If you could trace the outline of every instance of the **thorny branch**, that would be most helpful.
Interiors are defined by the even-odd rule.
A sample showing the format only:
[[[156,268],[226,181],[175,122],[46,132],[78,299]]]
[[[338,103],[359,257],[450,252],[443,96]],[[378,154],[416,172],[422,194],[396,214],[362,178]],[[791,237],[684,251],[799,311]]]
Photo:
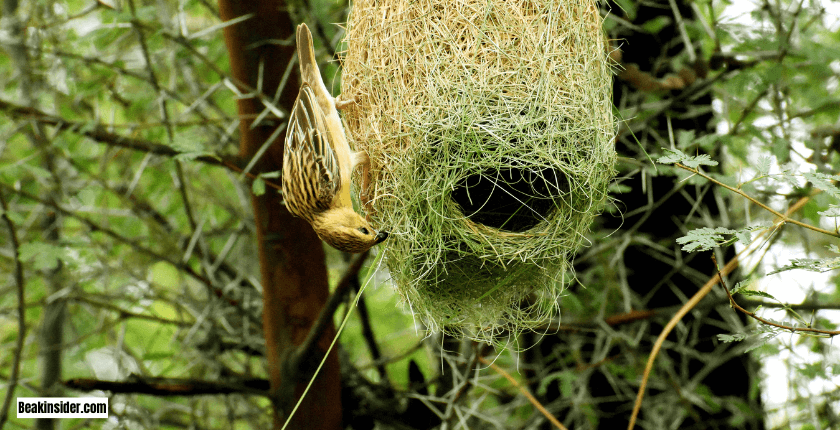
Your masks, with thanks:
[[[760,322],[764,324],[792,332],[802,332],[823,334],[832,337],[836,335],[840,335],[840,330],[824,330],[807,327],[795,327],[783,325],[760,317],[753,312],[747,310],[740,306],[734,299],[724,280],[719,268],[714,254],[711,255],[714,262],[721,285],[723,286],[727,294],[729,301],[731,307]]]
[[[684,304],[663,329],[653,347],[645,368],[628,425],[628,430],[633,430],[640,411],[647,383],[650,377],[655,360],[666,338],[687,313],[695,307],[712,289],[717,283],[721,273],[728,274],[738,267],[740,260],[754,252],[756,248],[747,246],[726,264],[722,270],[708,280],[701,289]],[[811,197],[803,197],[788,209],[786,214],[779,214],[777,222],[789,219],[789,215],[799,210],[809,201]],[[769,231],[765,229],[753,240],[759,240]]]
[[[483,357],[478,356],[478,359],[481,363],[490,367],[504,377],[526,397],[543,416],[557,428],[561,430],[567,430],[567,428],[555,418],[552,414],[547,411],[543,405],[511,376],[497,365],[494,363],[487,360]]]
[[[835,231],[831,231],[810,225],[794,219],[775,210],[766,205],[742,191],[716,180],[710,176],[697,169],[692,168],[676,162],[674,165],[685,170],[702,177],[707,180],[715,184],[740,195],[748,200],[778,217],[777,222],[794,224],[811,230],[817,232],[831,236],[840,238],[840,232]]]

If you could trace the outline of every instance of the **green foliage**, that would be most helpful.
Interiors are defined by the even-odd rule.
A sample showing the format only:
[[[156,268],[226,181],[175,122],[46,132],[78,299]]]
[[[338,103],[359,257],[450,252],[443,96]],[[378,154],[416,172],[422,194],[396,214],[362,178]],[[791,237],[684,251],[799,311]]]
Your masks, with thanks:
[[[676,239],[677,243],[683,245],[681,249],[688,252],[705,251],[710,250],[718,247],[731,245],[737,242],[747,245],[751,243],[752,239],[751,233],[769,228],[765,225],[755,225],[736,230],[722,227],[712,228],[704,227],[690,231],[684,236]]]
[[[801,269],[819,273],[822,273],[838,269],[840,269],[840,257],[834,257],[836,258],[816,259],[792,259],[790,264],[780,267],[767,274],[770,275],[796,269]]]
[[[787,332],[777,328],[765,325],[756,325],[751,328],[751,330],[743,333],[725,334],[718,334],[717,337],[719,341],[726,343],[735,342],[748,341],[749,345],[743,352],[749,352],[755,350],[764,346],[781,334]]]
[[[690,156],[677,149],[662,148],[667,154],[657,159],[657,162],[664,164],[672,164],[679,163],[691,168],[697,168],[702,165],[709,166],[714,166],[719,165],[717,161],[712,160],[708,154],[703,154],[695,156]]]
[[[67,250],[65,248],[47,243],[30,243],[26,244],[22,244],[19,250],[21,260],[25,262],[32,262],[37,270],[51,270],[57,268],[61,259],[65,256]]]
[[[17,252],[23,267],[26,332],[15,396],[41,396],[42,352],[49,350],[38,333],[54,315],[46,304],[64,304],[63,378],[97,378],[119,381],[156,376],[214,381],[266,378],[260,278],[249,194],[264,195],[267,183],[278,183],[279,172],[259,173],[253,181],[202,159],[236,154],[240,119],[227,54],[220,29],[195,36],[222,23],[212,1],[136,3],[136,15],[125,2],[63,2],[19,2],[29,64],[9,55],[10,15],[3,15],[0,67],[0,101],[24,108],[29,104],[57,119],[62,127],[0,109],[0,191],[21,244]],[[621,175],[608,187],[616,220],[626,216],[631,233],[601,227],[608,222],[597,218],[592,233],[575,236],[589,246],[574,256],[577,271],[559,302],[563,317],[532,336],[563,339],[550,352],[536,348],[517,354],[481,351],[537,396],[549,396],[556,387],[564,399],[548,408],[567,412],[569,428],[598,428],[605,416],[599,404],[617,401],[624,412],[632,403],[648,349],[668,315],[658,312],[652,321],[604,325],[605,317],[648,308],[669,290],[716,276],[711,264],[701,273],[684,265],[699,252],[758,249],[740,263],[750,277],[731,288],[736,301],[762,317],[787,326],[838,330],[837,314],[822,309],[840,304],[840,251],[836,238],[787,223],[775,225],[775,216],[747,200],[747,196],[782,213],[809,198],[791,218],[836,232],[840,210],[840,158],[836,147],[840,109],[836,59],[840,57],[840,33],[827,25],[819,3],[785,0],[763,4],[746,24],[723,18],[728,2],[711,0],[680,8],[691,55],[671,13],[636,23],[650,5],[669,11],[669,2],[616,1],[618,7],[602,16],[617,49],[628,32],[642,32],[661,40],[663,56],[653,64],[638,65],[656,79],[679,74],[681,66],[697,73],[696,81],[670,91],[636,91],[620,76],[621,99],[613,100],[614,114],[620,118]],[[508,380],[482,364],[467,368],[471,350],[442,352],[441,338],[423,339],[423,329],[392,287],[387,272],[378,273],[364,292],[373,332],[398,394],[419,397],[449,417],[449,428],[539,428],[533,407]],[[814,392],[811,388],[838,376],[836,341],[732,317],[736,310],[723,305],[703,315],[727,331],[716,340],[763,361],[786,356],[793,396],[781,410],[789,411],[791,429],[836,426],[837,392]],[[758,411],[759,383],[754,381],[750,398],[726,398],[678,368],[697,359],[712,367],[718,357],[694,346],[695,326],[682,323],[666,344],[666,360],[660,361],[650,386],[660,393],[644,404],[648,428],[691,427],[697,411],[729,412],[726,425],[746,428]],[[270,428],[272,402],[255,394],[223,396],[167,397],[112,395],[115,425],[131,428]],[[13,252],[8,227],[0,222],[0,351],[0,383],[5,393],[19,334]],[[344,29],[329,23],[346,21],[347,3],[321,0],[295,13],[315,30],[318,57],[329,58]],[[628,244],[640,244],[674,268],[663,271],[648,296],[630,293]],[[385,385],[371,358],[356,308],[341,338],[341,348],[367,379]],[[440,190],[455,183],[447,180],[416,199],[420,221],[443,207]],[[635,225],[639,217],[675,223],[684,233],[664,239]],[[417,361],[433,391],[421,397],[408,381],[407,360]],[[144,139],[178,151],[173,157],[125,147],[120,138]],[[787,290],[806,283],[804,311],[768,284],[779,279]],[[621,394],[607,400],[591,395],[592,378],[604,379]],[[649,206],[629,210],[620,200],[641,190],[649,196]],[[339,90],[340,61],[323,68],[328,88]],[[329,250],[332,283],[344,274],[345,261]],[[460,384],[449,393],[433,393],[452,372]],[[522,73],[550,76],[539,56]],[[478,263],[457,278],[467,284],[488,266]],[[444,97],[474,117],[483,106]],[[553,154],[558,160],[589,143],[576,141]],[[662,208],[684,197],[688,211],[668,213]],[[101,129],[114,134],[117,140],[92,139],[83,134]],[[404,170],[403,179],[418,178],[429,162]],[[662,175],[678,175],[674,189],[661,189]],[[707,173],[718,184],[678,167],[676,163]],[[535,127],[534,134],[564,133],[562,124],[547,131]],[[556,104],[586,117],[592,110]],[[90,427],[90,422],[69,420],[67,428]],[[447,81],[432,75],[422,88]],[[12,416],[11,428],[32,425]],[[483,161],[482,151],[474,151],[475,167]],[[714,100],[712,107],[695,101],[707,97]],[[712,194],[718,207],[705,206]]]

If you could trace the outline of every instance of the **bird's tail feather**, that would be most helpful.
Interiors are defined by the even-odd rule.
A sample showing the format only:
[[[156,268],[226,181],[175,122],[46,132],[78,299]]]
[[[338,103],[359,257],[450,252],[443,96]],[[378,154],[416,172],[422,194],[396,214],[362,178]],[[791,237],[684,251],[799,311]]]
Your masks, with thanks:
[[[334,100],[327,90],[323,82],[314,52],[312,35],[305,22],[297,27],[297,49],[300,65],[301,75],[303,82],[311,86],[316,93],[319,103],[323,103]],[[322,106],[326,113],[330,107],[334,109],[334,106]]]

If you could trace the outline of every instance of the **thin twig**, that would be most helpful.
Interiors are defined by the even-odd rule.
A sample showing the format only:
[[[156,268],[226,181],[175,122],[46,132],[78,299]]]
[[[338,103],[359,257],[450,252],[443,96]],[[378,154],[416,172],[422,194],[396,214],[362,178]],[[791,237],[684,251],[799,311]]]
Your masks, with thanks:
[[[312,361],[322,361],[326,357],[316,357],[315,352],[318,341],[322,338],[328,327],[332,324],[335,311],[342,302],[344,297],[351,287],[351,279],[356,277],[368,255],[370,251],[366,251],[358,256],[348,267],[334,290],[321,310],[315,322],[310,328],[304,341],[289,355],[283,365],[283,376],[280,386],[277,391],[280,405],[285,406],[293,403],[294,389],[295,385],[302,379],[310,377],[314,379],[317,374],[311,375],[304,370],[310,366]]]
[[[633,430],[642,403],[647,383],[649,379],[655,359],[659,352],[665,340],[670,333],[687,313],[691,310],[709,293],[717,282],[716,276],[708,280],[705,285],[686,302],[671,319],[662,331],[653,347],[649,358],[647,362],[629,423],[628,430]],[[739,254],[728,262],[726,266],[723,268],[722,273],[727,274],[731,273],[739,264]],[[742,252],[747,251],[747,248]]]
[[[42,124],[53,126],[61,130],[68,130],[86,137],[95,142],[115,147],[130,149],[150,154],[174,157],[183,153],[171,147],[147,140],[128,137],[107,131],[112,125],[93,124],[67,120],[61,117],[48,114],[39,110],[18,105],[0,99],[0,109],[10,115],[19,118],[32,119]],[[192,160],[212,165],[221,166],[238,173],[243,173],[251,179],[257,179],[259,176],[249,172],[243,172],[243,168],[239,164],[239,159],[235,156],[216,154],[196,156]],[[280,185],[268,180],[261,178],[267,185],[277,190],[282,190]]]
[[[490,367],[495,371],[503,376],[527,398],[532,404],[536,408],[545,416],[547,420],[560,430],[569,430],[561,423],[551,414],[544,407],[530,392],[521,385],[510,375],[500,367],[494,363],[487,360],[483,357],[479,356],[478,359],[481,363]]]
[[[179,321],[151,315],[138,313],[127,310],[113,304],[93,299],[80,295],[78,296],[73,296],[68,298],[68,300],[83,302],[94,306],[112,311],[118,314],[120,319],[134,318],[157,322],[163,324],[169,324],[184,327],[192,327],[196,322]]]
[[[35,120],[42,124],[54,126],[60,129],[69,129],[76,133],[87,137],[97,143],[103,143],[112,146],[136,150],[158,155],[174,156],[182,154],[171,147],[147,140],[128,137],[107,131],[107,127],[101,124],[70,121],[60,117],[48,114],[36,109],[18,105],[0,99],[0,109],[11,116]],[[193,160],[215,165],[223,165],[226,158],[218,154],[196,156]]]
[[[165,96],[152,63],[145,34],[139,25],[140,21],[137,17],[134,0],[127,0],[132,14],[131,24],[137,36],[140,45],[150,82],[157,95],[161,117],[167,133],[167,138],[170,145],[174,144],[175,136],[169,113],[169,107]],[[189,198],[185,177],[181,161],[176,158],[174,160],[176,171],[177,183],[175,184],[179,191],[183,204],[185,214],[191,229],[191,235],[195,235],[199,234],[198,227]],[[202,264],[200,266],[204,276],[209,276],[206,265]]]
[[[720,273],[729,274],[738,266],[740,259],[751,254],[755,249],[748,246],[729,261],[719,273],[709,279],[706,283],[688,302],[683,305],[671,319],[659,335],[648,359],[628,426],[628,430],[633,429],[640,410],[646,387],[648,381],[652,370],[653,364],[666,338],[681,319],[703,299],[712,289],[718,281],[718,277]],[[777,223],[789,218],[789,215],[797,211],[809,201],[811,197],[803,197],[788,209],[786,214],[780,214]],[[758,241],[769,230],[765,229],[752,242]]]
[[[17,236],[16,227],[8,215],[9,209],[3,193],[0,193],[0,204],[2,204],[2,213],[0,216],[5,223],[9,232],[10,241],[14,258],[14,277],[18,302],[17,310],[18,316],[18,331],[11,369],[11,373],[7,384],[8,390],[3,402],[2,409],[0,409],[0,428],[3,428],[8,418],[8,411],[18,382],[23,345],[26,334],[25,313],[24,280],[22,266],[19,253],[19,242]]]
[[[80,391],[94,391],[98,390],[129,394],[147,394],[157,396],[190,396],[228,394],[250,394],[262,396],[268,396],[269,384],[268,380],[256,378],[229,382],[216,380],[209,381],[192,379],[153,377],[130,375],[125,381],[109,381],[85,378],[75,378],[62,382],[66,387]]]
[[[824,234],[835,237],[840,237],[840,232],[834,232],[810,225],[796,220],[773,209],[738,189],[725,184],[713,178],[699,170],[684,165],[679,163],[675,163],[676,166],[700,176],[709,181],[717,185],[725,188],[740,195],[753,203],[777,216],[782,223],[790,223]]]
[[[682,16],[676,4],[675,0],[669,0],[670,6],[674,15],[680,34],[682,38],[691,62],[694,63],[697,57],[693,44],[692,44],[685,27],[685,24]]]
[[[0,188],[8,190],[26,198],[52,208],[57,212],[75,219],[85,225],[93,231],[101,232],[119,242],[130,246],[137,251],[170,264],[211,288],[215,295],[242,312],[252,321],[259,324],[260,322],[259,318],[249,312],[236,300],[227,296],[227,294],[222,289],[215,286],[211,280],[198,273],[188,264],[159,253],[150,248],[143,246],[137,241],[123,236],[113,230],[96,223],[91,220],[50,201],[45,200],[21,190],[17,190],[6,184],[0,183]]]
[[[758,316],[754,313],[743,308],[735,301],[718,268],[718,275],[721,284],[724,288],[727,294],[729,301],[731,307],[739,311],[764,324],[783,329],[792,332],[804,332],[824,334],[832,337],[836,335],[840,335],[840,330],[824,330],[809,328],[802,328],[783,325],[770,321]],[[713,254],[712,257],[717,269],[717,262]]]
[[[351,287],[351,279],[356,277],[368,255],[370,251],[366,251],[356,257],[346,270],[327,302],[321,310],[316,321],[310,329],[304,342],[298,347],[295,356],[306,359],[312,356],[315,346],[328,326],[332,322],[335,311],[343,301],[343,297]]]

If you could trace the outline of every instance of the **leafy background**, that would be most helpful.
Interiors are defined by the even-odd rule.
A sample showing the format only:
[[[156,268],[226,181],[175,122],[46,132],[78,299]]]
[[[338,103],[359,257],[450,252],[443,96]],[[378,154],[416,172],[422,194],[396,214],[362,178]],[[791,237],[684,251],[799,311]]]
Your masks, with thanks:
[[[618,55],[614,101],[621,124],[616,143],[620,158],[610,206],[591,228],[590,243],[575,259],[576,277],[562,302],[562,318],[543,335],[522,335],[506,351],[426,334],[399,301],[373,257],[359,273],[366,292],[339,339],[346,387],[344,422],[358,428],[552,428],[519,389],[526,389],[568,428],[625,427],[651,346],[671,314],[717,272],[708,255],[715,253],[720,266],[742,251],[741,269],[725,278],[738,304],[783,326],[836,331],[840,314],[838,238],[840,141],[840,16],[838,1],[757,1],[743,9],[722,1],[618,1],[604,5],[604,26]],[[0,416],[4,428],[82,428],[264,428],[271,425],[272,404],[265,395],[265,345],[261,323],[262,301],[250,193],[277,179],[270,171],[257,182],[224,164],[237,152],[239,137],[236,98],[244,96],[232,78],[217,5],[204,1],[3,1],[0,70],[0,196],[4,205],[0,234],[0,375],[4,400],[27,396],[111,395],[111,418],[105,421],[36,422],[18,419],[8,407]],[[719,285],[676,328],[655,365],[638,428],[840,428],[840,356],[831,338],[761,324],[732,309]],[[339,93],[338,71],[332,53],[341,50],[340,39],[348,8],[344,2],[317,1],[289,5],[295,22],[304,20],[314,27],[327,81]],[[331,286],[345,274],[349,258],[327,248]],[[798,207],[789,217],[825,232],[781,222],[747,197],[779,212]],[[92,390],[61,384],[79,378],[98,383]],[[191,389],[187,395],[172,395],[161,382]],[[386,414],[374,400],[396,399]],[[103,389],[102,380],[119,383]],[[341,322],[346,305],[334,317]]]

